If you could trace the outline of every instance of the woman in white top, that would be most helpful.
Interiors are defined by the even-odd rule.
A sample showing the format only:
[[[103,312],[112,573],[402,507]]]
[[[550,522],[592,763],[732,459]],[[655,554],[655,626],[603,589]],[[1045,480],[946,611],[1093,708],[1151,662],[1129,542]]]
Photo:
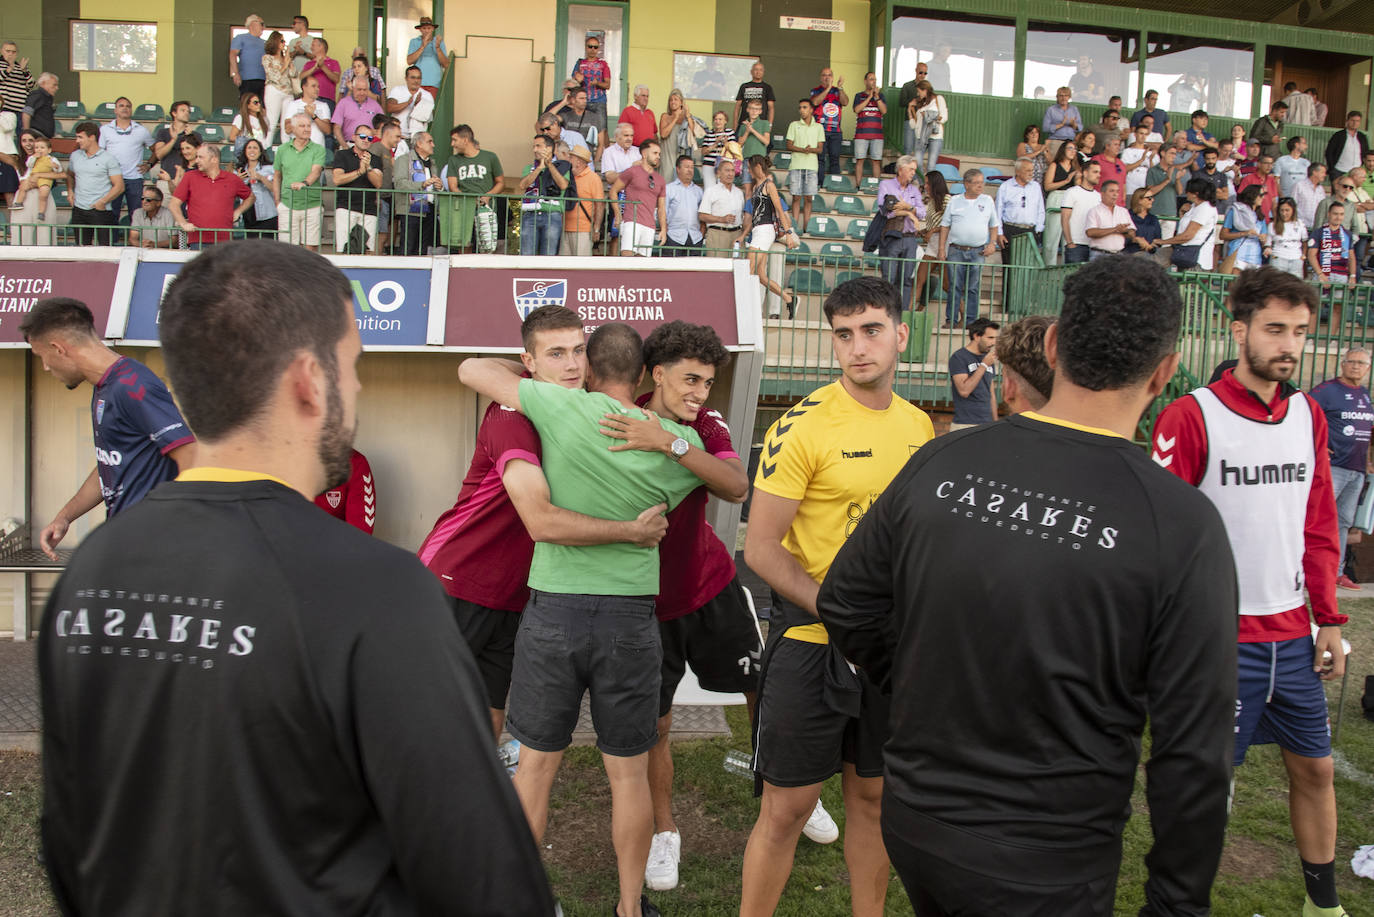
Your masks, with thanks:
[[[287,50],[286,43],[280,31],[273,31],[266,42],[262,61],[265,74],[265,81],[263,102],[265,115],[269,123],[274,126],[280,124],[283,106],[296,95],[293,79],[298,78],[299,73]]]
[[[1295,201],[1290,197],[1283,197],[1277,201],[1270,237],[1271,251],[1270,262],[1271,266],[1300,278],[1304,276],[1304,255],[1308,234],[1307,229],[1297,217]]]
[[[1189,212],[1178,221],[1175,236],[1161,241],[1160,245],[1173,245],[1172,264],[1182,270],[1212,271],[1215,266],[1215,248],[1217,237],[1217,211],[1215,205],[1215,186],[1207,179],[1193,178],[1186,184],[1186,196],[1191,205]],[[1191,250],[1196,247],[1195,257]]]
[[[242,96],[240,112],[234,118],[229,131],[229,139],[233,142],[235,154],[241,153],[248,139],[257,139],[264,148],[271,148],[276,126],[266,117],[262,98],[256,93],[249,93]]]
[[[908,104],[907,117],[912,122],[915,133],[915,141],[912,152],[921,170],[926,173],[933,172],[943,145],[944,127],[948,120],[948,112],[944,98],[937,94],[928,80],[917,82],[915,98]]]

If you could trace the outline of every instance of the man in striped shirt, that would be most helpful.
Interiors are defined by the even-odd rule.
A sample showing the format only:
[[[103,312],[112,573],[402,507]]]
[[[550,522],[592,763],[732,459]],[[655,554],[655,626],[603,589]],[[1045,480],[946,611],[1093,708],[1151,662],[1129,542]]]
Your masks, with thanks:
[[[855,97],[853,107],[857,117],[854,138],[855,187],[861,191],[865,160],[872,160],[874,178],[880,176],[883,153],[883,119],[888,109],[878,86],[875,72],[869,71],[865,77],[865,89]]]
[[[28,95],[35,88],[35,80],[28,68],[28,58],[18,58],[18,47],[15,42],[7,40],[0,44],[0,111],[10,111],[18,115],[22,113]]]

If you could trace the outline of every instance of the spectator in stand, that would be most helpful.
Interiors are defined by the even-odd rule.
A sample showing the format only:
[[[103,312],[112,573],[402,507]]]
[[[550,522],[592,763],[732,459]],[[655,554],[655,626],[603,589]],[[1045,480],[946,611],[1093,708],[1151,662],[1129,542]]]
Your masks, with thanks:
[[[1272,103],[1269,114],[1256,120],[1250,130],[1250,140],[1259,142],[1261,153],[1277,159],[1281,152],[1280,145],[1283,140],[1283,124],[1289,112],[1287,103],[1281,100]]]
[[[338,61],[328,56],[329,43],[322,37],[316,36],[311,39],[311,58],[301,70],[302,81],[313,75],[318,81],[318,96],[332,104],[337,99],[342,70]]]
[[[1030,159],[1024,157],[1016,161],[1012,179],[1003,181],[997,191],[996,198],[1001,232],[1002,264],[1009,264],[1011,260],[1011,240],[1020,235],[1032,233],[1037,249],[1041,246],[1046,217],[1042,188],[1033,178],[1034,164]]]
[[[924,230],[918,236],[925,249],[925,255],[918,267],[914,294],[922,304],[926,302],[928,281],[932,267],[937,272],[943,292],[937,299],[949,293],[949,276],[939,264],[936,251],[939,238],[939,228],[945,208],[950,198],[949,190],[945,177],[937,171],[925,174],[922,189],[927,211]]]
[[[659,140],[662,154],[659,173],[670,183],[675,175],[675,165],[678,154],[688,150],[694,122],[680,89],[675,88],[670,91],[665,112],[660,116],[656,136]]]
[[[568,90],[563,99],[546,109],[546,113],[556,116],[562,128],[570,134],[582,137],[584,145],[599,156],[603,150],[606,140],[603,124],[605,116],[599,116],[590,111],[587,105],[587,91],[580,86],[574,86]],[[573,140],[568,140],[570,148],[577,145]]]
[[[1326,198],[1326,166],[1317,162],[1307,165],[1307,177],[1293,186],[1293,204],[1297,209],[1297,218],[1310,232],[1320,224],[1316,220],[1316,206]]]
[[[1355,275],[1351,268],[1352,236],[1343,225],[1346,216],[1344,203],[1334,202],[1328,206],[1326,215],[1327,221],[1313,230],[1307,244],[1307,259],[1314,276],[1322,285],[1341,284],[1354,285]]]
[[[249,139],[244,145],[236,160],[237,173],[253,195],[254,201],[253,207],[243,212],[242,219],[248,238],[276,239],[279,224],[272,191],[274,170],[267,160],[266,148],[257,139]]]
[[[1121,144],[1119,136],[1109,136],[1104,143],[1101,152],[1093,157],[1093,161],[1099,164],[1101,172],[1101,184],[1111,181],[1124,186],[1126,174],[1126,168],[1119,156]]]
[[[274,159],[275,168],[273,194],[283,241],[303,245],[316,252],[320,243],[322,216],[321,180],[326,158],[325,148],[311,140],[311,117],[301,112],[290,121],[292,140],[277,147]]]
[[[1270,266],[1274,267],[1301,279],[1304,274],[1304,262],[1308,231],[1297,215],[1296,202],[1290,197],[1281,197],[1277,203],[1275,210],[1276,214],[1272,225]]]
[[[661,149],[657,140],[651,138],[640,145],[641,158],[632,166],[621,172],[611,187],[609,197],[616,198],[622,190],[626,193],[620,224],[621,255],[652,256],[655,240],[660,247],[666,242],[666,183],[658,172]]]
[[[428,16],[422,16],[415,28],[420,31],[420,35],[410,40],[407,51],[406,61],[408,65],[420,66],[422,74],[422,86],[436,98],[443,75],[449,65],[449,52],[432,18]]]
[[[1100,151],[1105,150],[1107,141],[1113,138],[1121,139],[1122,134],[1121,113],[1108,110],[1103,113],[1101,121],[1089,128],[1095,136],[1094,148]]]
[[[367,91],[367,97],[381,107],[386,99],[385,86],[383,81],[376,73],[376,68],[372,68],[366,55],[361,53],[355,53],[347,79],[349,83],[360,78],[366,81]]]
[[[1065,242],[1064,260],[1066,264],[1087,263],[1090,259],[1089,239],[1086,233],[1087,219],[1092,210],[1102,202],[1099,189],[1100,167],[1096,162],[1091,162],[1080,170],[1077,180],[1064,195],[1060,203],[1060,218],[1062,234]]]
[[[735,140],[734,130],[729,129],[726,112],[717,109],[713,114],[711,127],[702,138],[700,146],[702,158],[701,169],[704,189],[710,189],[716,182],[715,167],[726,149],[726,144]]]
[[[1088,163],[1092,162],[1096,145],[1096,136],[1088,129],[1079,133],[1075,139],[1077,150],[1078,167],[1080,171],[1086,167]]]
[[[904,155],[896,161],[894,177],[882,179],[876,192],[881,208],[881,215],[874,218],[888,221],[880,247],[882,275],[898,292],[902,308],[912,308],[913,278],[918,262],[922,256],[920,231],[924,229],[927,210],[920,186],[914,181],[919,167],[915,155]]]
[[[1070,103],[1072,92],[1068,86],[1061,86],[1056,92],[1056,103],[1046,109],[1041,126],[1042,134],[1050,142],[1052,151],[1057,152],[1059,146],[1066,141],[1075,139],[1084,128],[1083,120],[1076,106]]]
[[[1143,117],[1147,115],[1152,116],[1154,129],[1165,139],[1171,137],[1171,128],[1168,113],[1162,109],[1156,107],[1158,92],[1154,90],[1150,90],[1145,93],[1143,106],[1132,114],[1130,124],[1132,128],[1138,125]]]
[[[1313,228],[1329,223],[1328,213],[1331,207],[1340,206],[1343,210],[1342,226],[1350,236],[1353,256],[1350,271],[1358,282],[1361,274],[1360,267],[1363,255],[1367,249],[1367,241],[1360,236],[1366,228],[1365,220],[1357,202],[1350,197],[1357,186],[1349,174],[1333,180],[1331,195],[1318,204],[1314,217]]]
[[[1078,58],[1076,72],[1070,77],[1069,88],[1081,99],[1088,102],[1100,101],[1106,93],[1106,87],[1101,73],[1095,70],[1091,57],[1084,55]]]
[[[164,194],[153,184],[143,189],[141,199],[142,207],[132,215],[130,224],[129,245],[152,249],[170,249],[175,247],[176,233],[172,231],[175,223],[171,210],[163,206]]]
[[[294,98],[293,81],[299,78],[299,71],[289,53],[283,35],[278,31],[272,31],[265,44],[262,62],[265,76],[262,98],[266,119],[275,132],[281,124],[283,108]]]
[[[928,65],[922,61],[916,65],[914,78],[903,85],[899,97],[899,111],[903,113],[906,119],[903,123],[903,152],[907,154],[913,154],[916,136],[916,130],[913,126],[910,119],[906,114],[909,110],[911,103],[915,100],[919,83],[923,81],[928,81]]]
[[[1265,191],[1259,186],[1251,185],[1238,195],[1232,207],[1228,209],[1222,226],[1218,232],[1220,240],[1225,244],[1225,258],[1234,258],[1231,273],[1237,275],[1243,270],[1261,267],[1270,249],[1269,244],[1268,225],[1256,212]]]
[[[824,132],[824,142],[818,167],[819,175],[840,175],[840,152],[843,140],[841,125],[843,110],[851,102],[843,87],[845,79],[841,76],[837,81],[831,67],[824,67],[820,72],[820,84],[811,90],[810,95],[814,113]]]
[[[258,14],[252,13],[245,20],[246,33],[240,33],[231,40],[229,52],[229,74],[241,96],[252,92],[261,98],[265,84],[265,73],[262,60],[265,53],[265,41],[263,37],[264,22]]]
[[[335,155],[332,171],[333,184],[336,188],[334,219],[335,248],[337,253],[373,254],[377,253],[378,207],[380,195],[375,192],[383,186],[383,172],[379,155],[374,160],[373,143],[375,136],[370,124],[358,123],[352,135],[352,147],[340,149]]]
[[[931,84],[927,83],[924,87],[918,85],[916,98],[908,110],[908,117],[916,122],[916,137],[913,150],[918,159],[918,164],[924,173],[934,172],[942,148],[945,129],[949,115],[944,97],[938,94]]]
[[[310,137],[312,143],[325,147],[327,138],[332,140],[332,103],[320,97],[320,76],[313,74],[302,78],[302,97],[287,103],[283,108],[281,136],[283,143],[291,142],[294,137],[294,128],[290,124],[297,114],[305,114],[311,128]]]
[[[1085,226],[1085,234],[1089,241],[1089,260],[1095,260],[1101,257],[1121,253],[1128,242],[1134,238],[1135,225],[1129,211],[1119,205],[1120,183],[1115,180],[1107,179],[1100,182],[1100,203],[1089,211]]]
[[[748,112],[748,102],[757,99],[761,104],[759,116],[771,125],[775,119],[775,105],[776,97],[772,86],[764,81],[765,67],[759,59],[750,68],[751,81],[741,84],[737,92],[732,120],[737,124],[741,124],[741,115]],[[742,135],[739,139],[743,143],[745,139]],[[922,69],[924,65],[918,65],[918,70]]]
[[[1366,169],[1362,166],[1350,171],[1345,177],[1349,179],[1353,186],[1347,197],[1347,203],[1355,208],[1357,214],[1355,247],[1359,277],[1362,281],[1370,269],[1367,256],[1370,245],[1370,233],[1374,231],[1374,196],[1366,189],[1367,177]]]
[[[1203,161],[1203,166],[1193,176],[1213,183],[1215,188],[1216,202],[1219,214],[1224,217],[1232,204],[1231,182],[1227,174],[1217,168],[1217,158],[1218,154],[1216,150],[1206,149],[1201,154]]]
[[[628,124],[622,123],[617,126],[615,133],[615,142],[606,148],[600,160],[602,177],[608,186],[614,184],[620,173],[627,169],[641,158],[640,149],[633,143],[634,127]]]
[[[560,244],[564,209],[564,194],[569,185],[570,165],[554,158],[554,145],[546,134],[536,134],[532,145],[533,163],[526,167],[518,188],[524,195],[521,206],[520,254],[525,255],[557,255]]]
[[[177,160],[172,173],[161,172],[159,176],[159,184],[167,184],[167,196],[173,193],[186,173],[196,168],[197,152],[203,141],[197,133],[191,133],[183,135],[178,146]]]
[[[742,163],[747,164],[755,156],[767,156],[771,138],[772,122],[762,116],[764,102],[760,99],[751,99],[745,104],[746,114],[736,130],[736,136],[741,145]],[[753,175],[746,165],[743,177],[744,193],[747,198],[752,194]]]
[[[1267,222],[1272,216],[1272,204],[1279,196],[1278,181],[1273,172],[1275,158],[1267,153],[1262,153],[1258,161],[1256,171],[1244,178],[1236,188],[1237,195],[1247,187],[1258,184],[1263,187],[1266,194],[1261,203],[1261,213]]]
[[[1050,166],[1045,173],[1042,184],[1045,191],[1045,206],[1049,217],[1042,242],[1042,255],[1046,266],[1058,265],[1060,258],[1060,244],[1063,239],[1063,228],[1057,212],[1068,190],[1076,181],[1079,168],[1076,142],[1069,140],[1060,145]]]
[[[1184,181],[1187,171],[1186,166],[1180,166],[1175,161],[1175,149],[1171,146],[1161,150],[1159,163],[1148,170],[1145,188],[1154,198],[1152,212],[1160,220],[1162,236],[1173,236],[1178,213],[1178,196],[1184,193]]]
[[[376,512],[375,482],[369,462],[359,450],[351,449],[350,472],[346,481],[337,487],[324,491],[315,498],[315,504],[330,515],[370,535],[374,533]]]
[[[312,56],[311,50],[312,38],[309,34],[309,22],[306,16],[299,14],[293,17],[292,30],[294,37],[288,42],[287,51],[292,59],[293,64],[298,75],[302,72]]]
[[[1325,150],[1325,160],[1328,172],[1333,179],[1338,178],[1361,164],[1366,154],[1371,151],[1366,134],[1360,130],[1362,119],[1362,112],[1353,110],[1347,113],[1345,129],[1329,138]]]
[[[1048,142],[1040,142],[1041,133],[1038,125],[1030,124],[1024,128],[1022,141],[1016,146],[1016,159],[1026,158],[1031,160],[1033,165],[1032,180],[1038,183],[1042,182],[1049,165]]]
[[[1178,223],[1176,235],[1160,241],[1162,245],[1172,245],[1171,263],[1181,270],[1213,271],[1215,264],[1215,246],[1217,235],[1217,212],[1214,205],[1214,185],[1195,177],[1186,183],[1186,195],[1191,207]]]
[[[657,137],[658,122],[649,106],[649,88],[643,84],[639,84],[634,87],[632,102],[623,109],[619,117],[619,122],[629,124],[633,129],[633,145],[642,147],[643,141]]]
[[[862,188],[865,159],[873,162],[872,172],[875,178],[880,177],[883,154],[883,127],[882,122],[887,110],[875,73],[871,71],[865,75],[865,88],[855,98],[853,105],[856,116],[856,126],[853,141],[855,177],[855,188]]]
[[[383,177],[382,189],[388,190],[393,188],[394,174],[393,168],[396,157],[410,150],[401,139],[399,121],[382,114],[373,118],[373,131],[376,138],[371,150],[375,162],[379,158]],[[383,254],[393,254],[389,244],[393,213],[391,194],[383,194],[379,203],[378,218],[378,228],[379,232],[378,251]]]
[[[796,234],[788,214],[784,209],[772,176],[773,162],[766,156],[755,156],[747,162],[752,175],[754,190],[744,224],[748,235],[748,254],[751,273],[758,277],[765,290],[763,301],[768,302],[767,293],[773,293],[787,309],[790,319],[794,313],[794,292],[783,288],[768,272],[768,255],[775,241],[796,239]],[[767,314],[770,319],[780,318],[780,310],[771,307]]]
[[[1175,164],[1188,167],[1191,172],[1194,168],[1194,163],[1200,158],[1192,150],[1188,149],[1185,131],[1178,131],[1173,135],[1171,145],[1175,151]]]
[[[35,81],[28,68],[29,61],[27,57],[19,58],[17,44],[13,41],[7,40],[0,44],[0,110],[14,113],[17,118],[22,113],[28,97],[35,86]]]
[[[995,201],[983,193],[984,175],[979,169],[969,169],[963,173],[964,193],[948,201],[941,220],[938,259],[952,262],[950,299],[947,305],[945,327],[957,326],[962,321],[967,327],[975,322],[978,316],[982,263],[996,251],[998,238],[1003,235]]]
[[[712,256],[720,256],[729,251],[743,239],[742,225],[744,198],[742,190],[734,185],[734,178],[738,162],[732,159],[722,158],[717,163],[716,168],[719,180],[706,188],[699,206],[698,219],[704,229],[704,246]]]
[[[1206,149],[1218,150],[1218,143],[1215,137],[1205,130],[1209,122],[1209,117],[1206,111],[1198,109],[1192,112],[1190,117],[1191,125],[1185,132],[1185,140],[1187,148],[1195,153],[1194,162],[1194,170],[1201,169],[1202,154]]]
[[[113,227],[117,221],[113,205],[124,193],[123,169],[115,156],[99,146],[100,128],[92,121],[83,121],[75,127],[77,149],[70,154],[68,171],[64,175],[70,190],[71,209],[70,224],[79,228],[76,233],[78,245],[110,245],[115,243],[111,230],[86,227]]]
[[[62,168],[59,162],[51,153],[52,141],[36,132],[32,132],[32,152],[26,156],[22,164],[26,168],[21,176],[15,175],[15,194],[12,205],[14,210],[22,210],[30,194],[36,195],[37,200],[36,217],[42,222],[52,196],[51,190],[55,181],[61,179]],[[30,179],[36,184],[35,188],[21,187],[21,179]]]
[[[601,179],[592,168],[593,154],[584,144],[570,148],[569,156],[572,168],[573,194],[569,195],[571,203],[565,214],[560,254],[568,256],[589,257],[594,253],[594,245],[598,241],[604,217],[604,191]]]
[[[218,144],[204,143],[197,151],[198,168],[186,175],[169,202],[175,222],[187,236],[189,249],[197,251],[206,245],[231,240],[231,230],[239,216],[255,206],[254,195],[237,173],[221,170]]]
[[[813,103],[809,97],[798,101],[799,119],[789,125],[786,136],[787,149],[792,153],[789,165],[789,189],[792,195],[792,211],[794,215],[794,224],[802,227],[804,232],[809,225],[812,202],[819,185],[818,156],[825,144],[824,130],[820,123],[813,118]]]
[[[130,215],[140,209],[141,191],[148,165],[145,161],[145,152],[153,146],[153,137],[143,125],[133,120],[133,104],[127,97],[120,97],[115,102],[115,119],[101,127],[99,146],[111,153],[120,164],[124,181],[124,195],[113,202],[114,222],[119,223],[122,210],[126,207]]]
[[[1315,108],[1312,97],[1303,92],[1299,91],[1297,82],[1289,81],[1284,86],[1284,95],[1282,100],[1287,106],[1287,121],[1292,125],[1309,126],[1315,124]]]
[[[1243,155],[1246,148],[1246,127],[1242,124],[1233,124],[1231,129],[1230,140],[1233,151],[1239,151],[1239,155]]]
[[[698,256],[702,254],[703,236],[698,215],[703,193],[701,187],[693,183],[695,165],[691,155],[680,154],[676,164],[676,175],[673,181],[668,183],[665,193],[665,227],[666,241],[660,253],[667,256]]]
[[[1260,142],[1252,138],[1246,141],[1245,148],[1235,159],[1233,174],[1237,185],[1258,171],[1258,161],[1261,155],[1260,151],[1261,147]]]
[[[1374,465],[1370,461],[1371,423],[1374,418],[1374,404],[1364,383],[1370,372],[1371,354],[1364,346],[1354,346],[1347,351],[1342,362],[1340,375],[1315,386],[1309,394],[1326,416],[1327,446],[1331,461],[1331,475],[1337,513],[1340,558],[1336,567],[1338,587],[1358,591],[1359,585],[1346,574],[1348,539],[1368,473],[1374,472]]]
[[[428,126],[434,115],[435,98],[423,88],[421,71],[419,67],[413,65],[406,67],[404,84],[392,87],[383,106],[386,114],[400,120],[402,136],[409,141],[417,133],[427,131]]]
[[[43,72],[37,79],[34,89],[29,93],[21,112],[21,129],[34,129],[51,139],[56,136],[55,104],[55,95],[59,88],[59,81],[56,75],[49,72]]]
[[[440,202],[440,229],[442,244],[450,249],[462,253],[472,244],[476,211],[479,206],[486,207],[490,205],[490,195],[501,193],[504,183],[503,169],[498,156],[494,152],[482,150],[470,125],[460,124],[451,130],[450,137],[452,155],[446,168],[446,190],[466,196],[442,198]]]
[[[171,184],[175,181],[178,167],[185,169],[186,163],[181,151],[183,141],[196,134],[189,124],[190,102],[179,100],[172,103],[170,110],[171,121],[159,128],[154,136],[154,143],[151,153],[152,165],[148,172],[165,194],[170,194]]]
[[[1154,145],[1147,143],[1148,130],[1143,123],[1134,129],[1131,143],[1123,148],[1118,155],[1126,170],[1126,176],[1123,188],[1123,199],[1127,199],[1137,190],[1144,187],[1149,168],[1159,162],[1157,149]]]
[[[15,139],[18,128],[18,116],[13,112],[0,111],[0,206],[7,210],[14,205],[14,196],[18,191],[20,183],[20,174],[27,171],[27,153],[22,159],[19,154],[19,147]]]
[[[412,148],[393,161],[393,186],[397,191],[410,192],[407,198],[399,199],[403,211],[400,223],[401,255],[428,255],[437,244],[437,213],[435,191],[442,190],[444,184],[439,168],[434,162],[435,141],[427,131],[418,131],[411,136]],[[431,97],[417,86],[418,91],[427,99]]]
[[[262,98],[257,93],[246,93],[240,96],[240,111],[235,116],[229,130],[229,137],[236,155],[241,152],[248,139],[255,139],[266,148],[270,148],[275,138],[275,125],[266,115]]]
[[[1142,188],[1134,192],[1130,200],[1131,217],[1135,230],[1123,250],[1123,254],[1154,254],[1161,249],[1157,244],[1162,235],[1160,220],[1151,212],[1154,197],[1147,188]]]
[[[39,177],[29,174],[20,179],[17,191],[26,194],[20,209],[10,213],[10,227],[9,239],[10,245],[52,245],[53,234],[51,229],[40,229],[33,224],[39,223],[56,224],[57,218],[56,204],[52,196],[48,197],[45,209],[39,210],[39,196],[37,192]],[[20,132],[19,139],[18,159],[24,164],[35,154],[40,141],[47,140],[46,136],[35,130],[29,129]]]
[[[355,135],[359,125],[372,129],[374,117],[384,115],[379,104],[369,96],[367,77],[355,77],[350,80],[348,96],[340,100],[334,110],[331,120],[335,139],[340,149],[347,145]]]
[[[571,78],[577,81],[586,94],[585,101],[586,109],[590,114],[590,124],[595,126],[596,136],[590,139],[593,144],[604,145],[607,128],[607,94],[611,87],[611,73],[609,65],[602,57],[602,39],[600,35],[589,34],[585,41],[585,57],[575,62]],[[578,130],[586,136],[586,130]]]
[[[1329,113],[1329,108],[1327,104],[1319,100],[1318,96],[1317,89],[1313,87],[1309,87],[1305,92],[1312,100],[1314,108],[1314,126],[1325,126]]]
[[[1279,187],[1280,196],[1285,197],[1292,196],[1295,185],[1306,177],[1311,163],[1306,157],[1308,143],[1305,137],[1298,135],[1288,139],[1287,144],[1288,154],[1276,159],[1275,170]]]
[[[552,146],[557,150],[559,143],[566,144],[569,150],[574,146],[585,146],[590,149],[592,144],[579,132],[566,128],[558,115],[551,112],[545,112],[538,117],[535,127],[536,132],[544,135],[549,138]]]

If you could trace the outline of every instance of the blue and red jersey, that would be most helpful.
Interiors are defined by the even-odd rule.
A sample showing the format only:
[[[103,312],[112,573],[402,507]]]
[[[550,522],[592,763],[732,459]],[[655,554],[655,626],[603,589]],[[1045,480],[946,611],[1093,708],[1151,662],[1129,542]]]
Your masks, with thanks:
[[[156,486],[177,476],[178,466],[169,453],[195,440],[164,384],[147,366],[122,355],[95,384],[91,403],[95,448],[102,495],[110,517],[139,501]]]

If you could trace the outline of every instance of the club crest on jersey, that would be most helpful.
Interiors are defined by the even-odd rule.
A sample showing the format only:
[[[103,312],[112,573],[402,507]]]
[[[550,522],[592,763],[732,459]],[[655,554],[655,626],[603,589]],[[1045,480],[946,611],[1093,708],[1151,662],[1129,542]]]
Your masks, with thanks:
[[[103,414],[105,407],[105,403],[104,399],[98,399],[96,406],[96,423],[98,424],[103,421]]]
[[[544,306],[564,306],[567,299],[567,279],[558,279],[513,278],[513,299],[516,310],[522,321],[535,309]]]
[[[336,490],[326,491],[325,497],[331,509],[337,509],[341,503],[342,493]]]

